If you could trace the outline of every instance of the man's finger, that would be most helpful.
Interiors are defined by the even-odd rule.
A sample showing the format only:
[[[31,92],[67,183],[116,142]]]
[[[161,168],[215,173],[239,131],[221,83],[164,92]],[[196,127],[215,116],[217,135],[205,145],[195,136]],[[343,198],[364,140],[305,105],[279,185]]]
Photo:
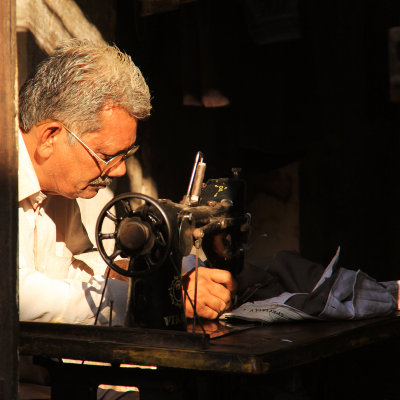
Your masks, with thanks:
[[[214,283],[211,286],[210,284],[208,289],[210,294],[224,302],[226,304],[230,303],[232,294],[230,290],[224,285],[219,283],[218,284]]]
[[[211,309],[217,314],[217,316],[223,313],[223,312],[227,310],[227,304],[219,299],[214,297],[215,298],[211,298],[207,299],[207,301],[206,305]],[[216,316],[214,317],[215,319],[216,317]]]
[[[237,285],[230,272],[225,270],[217,269],[210,269],[211,273],[210,274],[210,279],[215,282],[223,285],[231,292],[235,291],[237,286]]]

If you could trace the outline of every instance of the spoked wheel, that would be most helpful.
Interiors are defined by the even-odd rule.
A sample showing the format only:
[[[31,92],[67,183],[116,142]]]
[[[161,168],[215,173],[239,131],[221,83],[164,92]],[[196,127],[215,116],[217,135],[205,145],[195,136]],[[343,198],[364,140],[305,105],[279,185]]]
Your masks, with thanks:
[[[145,195],[137,193],[126,193],[116,197],[106,204],[98,217],[95,234],[97,247],[102,257],[111,269],[122,275],[132,277],[138,277],[145,276],[158,270],[163,264],[171,252],[172,231],[169,219],[157,200]],[[106,218],[114,222],[114,232],[103,232],[103,223]],[[129,265],[127,271],[116,264],[118,256],[129,259]],[[108,255],[105,249],[104,242],[112,239],[115,243],[113,252]],[[138,200],[142,203],[138,208],[132,209],[131,200]]]

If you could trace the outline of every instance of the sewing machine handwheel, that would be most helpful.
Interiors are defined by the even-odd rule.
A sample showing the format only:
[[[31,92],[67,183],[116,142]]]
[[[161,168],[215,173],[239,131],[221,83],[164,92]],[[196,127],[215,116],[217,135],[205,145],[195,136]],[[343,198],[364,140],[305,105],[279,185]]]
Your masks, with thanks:
[[[161,267],[170,253],[172,240],[172,231],[170,222],[165,212],[160,205],[157,200],[145,195],[137,193],[125,193],[116,197],[106,204],[100,213],[97,221],[95,234],[97,247],[102,257],[109,267],[121,275],[132,277],[140,277],[145,276]],[[143,226],[148,234],[142,247],[138,250],[132,251],[121,242],[121,226],[127,221],[131,221],[138,226]],[[102,232],[103,223],[106,217],[115,224],[113,232]],[[129,258],[129,265],[127,270],[117,265],[115,260],[118,256],[125,258]],[[113,254],[107,254],[104,245],[104,240],[114,240],[115,244]],[[136,209],[132,209],[131,200],[138,200],[143,203]]]

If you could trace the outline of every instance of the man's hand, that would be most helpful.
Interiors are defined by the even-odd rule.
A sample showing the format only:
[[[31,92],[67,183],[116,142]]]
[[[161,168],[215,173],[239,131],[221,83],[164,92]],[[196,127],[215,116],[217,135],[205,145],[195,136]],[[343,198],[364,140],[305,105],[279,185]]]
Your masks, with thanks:
[[[218,269],[199,267],[198,272],[197,299],[196,309],[198,316],[209,319],[214,319],[230,308],[232,295],[236,289],[236,283],[229,271]],[[189,275],[184,278],[184,283],[187,291],[193,303],[194,302],[195,284],[195,269]],[[186,316],[192,318],[193,316],[193,307],[184,292],[185,312]]]

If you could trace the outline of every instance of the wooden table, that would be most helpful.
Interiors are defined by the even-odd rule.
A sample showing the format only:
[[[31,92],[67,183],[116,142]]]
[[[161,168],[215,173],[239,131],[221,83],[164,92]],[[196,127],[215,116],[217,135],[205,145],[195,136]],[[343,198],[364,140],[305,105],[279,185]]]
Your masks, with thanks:
[[[369,354],[373,354],[371,349],[379,347],[375,354],[382,354],[383,348],[390,346],[392,355],[396,341],[400,336],[400,313],[390,317],[357,321],[339,321],[331,322],[311,321],[253,327],[249,329],[219,336],[218,326],[211,323],[207,328],[208,334],[150,330],[130,328],[113,328],[73,325],[20,322],[20,354],[37,356],[52,371],[53,399],[75,398],[93,398],[93,392],[99,383],[121,384],[138,386],[141,391],[141,400],[158,398],[185,399],[190,391],[197,394],[190,399],[216,398],[222,399],[221,392],[226,394],[226,398],[233,399],[239,398],[239,388],[244,383],[252,386],[246,393],[250,394],[271,377],[284,376],[293,378],[292,372],[312,366],[316,367],[315,373],[325,360],[334,360],[349,354],[354,355],[359,350],[368,348]],[[112,367],[60,363],[49,360],[55,358],[86,360],[112,363]],[[157,369],[121,368],[120,364],[146,365],[157,366]],[[72,397],[73,384],[77,388]],[[87,393],[80,397],[78,393]]]

